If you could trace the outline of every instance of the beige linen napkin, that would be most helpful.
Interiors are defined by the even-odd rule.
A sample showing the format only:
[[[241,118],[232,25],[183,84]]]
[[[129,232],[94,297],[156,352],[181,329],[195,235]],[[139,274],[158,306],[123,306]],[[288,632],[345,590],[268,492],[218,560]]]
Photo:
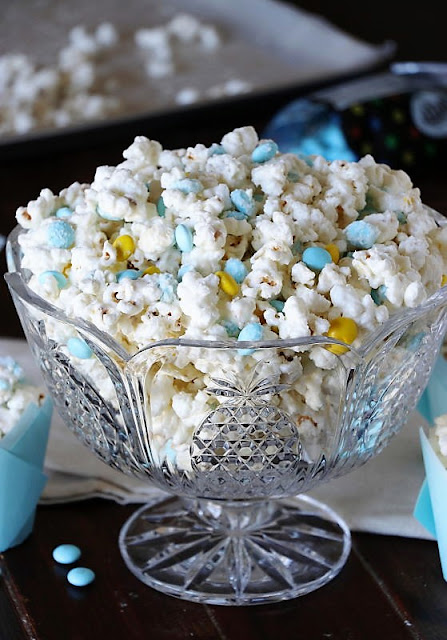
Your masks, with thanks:
[[[352,530],[365,531],[410,537],[432,538],[412,515],[413,509],[424,475],[424,470],[419,440],[418,427],[426,423],[418,413],[414,412],[405,426],[384,451],[362,467],[341,478],[329,482],[311,492],[312,496],[328,504],[343,517]],[[41,500],[45,503],[66,502],[94,497],[101,497],[114,500],[119,503],[143,503],[159,492],[148,483],[137,480],[110,468],[98,459],[81,444],[63,423],[55,410],[53,419],[45,464],[49,479]],[[30,380],[39,383],[40,375],[33,362],[27,343],[19,340],[0,339],[0,355],[11,355],[21,364]]]

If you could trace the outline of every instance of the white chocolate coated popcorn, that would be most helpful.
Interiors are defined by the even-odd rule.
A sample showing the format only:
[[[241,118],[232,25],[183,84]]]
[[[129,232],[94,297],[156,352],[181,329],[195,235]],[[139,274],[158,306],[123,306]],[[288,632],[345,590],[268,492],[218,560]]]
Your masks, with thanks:
[[[358,332],[351,345],[358,349],[369,335],[399,309],[415,307],[443,286],[447,269],[447,231],[436,224],[407,175],[378,164],[369,156],[355,163],[326,161],[322,156],[303,160],[291,154],[280,154],[272,141],[260,140],[254,128],[246,126],[227,133],[220,142],[207,147],[200,144],[186,149],[164,150],[160,144],[139,135],[124,153],[124,161],[116,167],[99,167],[91,185],[74,184],[57,195],[45,188],[37,199],[17,211],[17,219],[27,232],[20,236],[24,266],[31,271],[30,287],[71,316],[92,322],[132,355],[154,341],[170,338],[235,341],[242,331],[253,331],[267,340],[326,335],[339,318],[354,321]],[[190,468],[189,449],[197,416],[211,409],[205,389],[210,377],[217,377],[232,357],[232,366],[248,373],[263,355],[258,350],[234,362],[233,351],[217,350],[212,358],[186,347],[176,352],[171,363],[154,377],[151,394],[152,434],[158,457],[184,469]],[[269,361],[272,373],[286,383],[297,379],[294,389],[282,392],[281,407],[294,415],[308,416],[301,426],[318,439],[331,422],[330,410],[322,415],[324,396],[332,391],[331,373],[339,358],[323,347],[316,347],[300,359],[278,351]],[[95,357],[85,360],[75,357],[76,366],[93,378],[106,375]],[[73,334],[59,335],[55,322],[52,338],[64,342]]]
[[[18,363],[10,357],[0,356],[0,439],[8,433],[17,423],[28,406],[33,403],[39,406],[44,396],[41,389],[25,382],[23,371]]]
[[[434,427],[430,435],[430,440],[435,450],[436,451],[445,467],[447,468],[447,413],[437,417],[434,422]]]

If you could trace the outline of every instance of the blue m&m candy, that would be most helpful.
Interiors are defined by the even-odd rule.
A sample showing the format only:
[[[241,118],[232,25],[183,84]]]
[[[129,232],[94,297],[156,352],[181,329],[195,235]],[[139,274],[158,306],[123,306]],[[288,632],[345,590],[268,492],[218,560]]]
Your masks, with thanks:
[[[245,325],[239,334],[238,341],[258,341],[262,339],[263,335],[263,328],[261,324],[256,322]],[[254,352],[254,349],[238,349],[238,353],[241,355],[249,355]]]
[[[379,306],[385,302],[387,298],[386,297],[386,292],[387,288],[385,285],[381,285],[376,289],[371,289],[371,293],[370,294],[375,304]]]
[[[75,562],[80,558],[81,554],[81,550],[76,545],[70,544],[61,544],[54,549],[52,553],[53,559],[57,562],[61,564],[71,564]]]
[[[189,252],[192,250],[194,242],[193,238],[193,234],[190,228],[185,225],[181,224],[176,227],[175,232],[175,241],[179,250],[185,253]]]
[[[244,280],[247,275],[248,271],[242,261],[236,258],[229,258],[225,264],[224,271],[231,275],[236,282],[240,284]]]
[[[56,282],[59,289],[65,288],[67,284],[67,278],[60,272],[51,270],[47,270],[38,275],[38,280],[40,284],[44,285],[47,280],[53,278]]]
[[[203,190],[203,185],[199,180],[195,179],[188,178],[184,178],[175,182],[170,188],[177,189],[184,194],[192,193],[196,194]]]
[[[269,301],[269,302],[272,307],[275,308],[276,311],[281,312],[283,311],[285,304],[285,302],[280,300],[273,299]]]
[[[345,229],[345,233],[350,246],[356,249],[369,249],[374,245],[379,235],[378,229],[370,223],[364,220],[356,220],[348,225]]]
[[[95,573],[91,569],[84,567],[75,567],[68,572],[67,577],[68,582],[74,586],[82,587],[90,584],[94,581],[95,577]]]
[[[89,359],[93,354],[92,350],[84,340],[80,338],[74,337],[68,339],[66,344],[68,350],[71,355],[80,359]]]
[[[73,211],[70,207],[66,206],[63,206],[56,210],[55,215],[56,217],[61,218],[66,218],[70,217],[73,213]]]
[[[308,247],[303,251],[302,258],[303,262],[311,269],[315,271],[321,271],[325,265],[332,262],[332,257],[330,253],[325,249],[321,247]]]
[[[188,272],[194,269],[193,265],[189,264],[185,264],[180,267],[177,274],[177,278],[178,282],[182,281],[184,275]]]
[[[162,196],[160,196],[157,201],[156,206],[158,216],[163,218],[165,217],[166,207]]]
[[[67,221],[60,219],[52,221],[47,230],[47,238],[48,244],[52,247],[60,249],[68,249],[73,245],[75,238],[75,233],[73,228]]]
[[[122,280],[126,278],[133,280],[135,280],[142,276],[142,272],[139,270],[129,269],[128,269],[121,271],[117,272],[116,276],[116,280],[118,283]]]
[[[252,161],[256,163],[263,163],[271,159],[275,156],[278,151],[278,145],[272,140],[268,140],[260,143],[253,151],[251,155]]]
[[[254,199],[245,191],[241,189],[237,189],[231,192],[230,197],[231,201],[237,210],[243,213],[247,216],[250,216],[255,213],[256,209],[256,203]]]

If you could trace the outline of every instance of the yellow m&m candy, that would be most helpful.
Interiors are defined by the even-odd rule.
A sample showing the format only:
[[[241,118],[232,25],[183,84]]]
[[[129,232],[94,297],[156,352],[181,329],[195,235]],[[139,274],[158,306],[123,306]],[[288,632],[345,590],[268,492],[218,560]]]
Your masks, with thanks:
[[[447,275],[443,275],[441,281],[441,287],[445,287],[443,286],[447,285]]]
[[[143,271],[143,275],[150,275],[157,274],[161,273],[160,269],[155,265],[150,265]]]
[[[232,297],[236,296],[239,292],[239,286],[235,279],[228,273],[224,271],[219,271],[214,274],[219,277],[220,281],[220,286],[223,291]]]
[[[337,264],[339,261],[340,257],[340,253],[339,249],[336,245],[331,243],[325,246],[326,251],[328,251],[331,256],[334,263]]]
[[[129,235],[121,235],[115,239],[112,246],[116,249],[117,259],[119,261],[125,261],[131,256],[135,249],[135,243],[133,238]]]
[[[344,317],[340,317],[333,320],[326,335],[331,338],[350,344],[354,341],[358,334],[358,329],[355,321],[350,318]],[[325,348],[335,354],[342,354],[349,350],[348,348],[343,346],[333,344],[335,345],[327,345]]]

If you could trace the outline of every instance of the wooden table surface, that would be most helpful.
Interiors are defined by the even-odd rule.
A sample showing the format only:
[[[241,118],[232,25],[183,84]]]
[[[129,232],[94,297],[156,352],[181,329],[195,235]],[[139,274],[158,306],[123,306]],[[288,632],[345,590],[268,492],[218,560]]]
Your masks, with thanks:
[[[125,507],[103,500],[91,500],[58,506],[39,506],[33,534],[24,544],[0,556],[0,640],[34,640],[168,639],[275,640],[279,637],[297,640],[447,640],[447,585],[442,579],[436,542],[405,538],[353,533],[353,549],[347,564],[335,580],[312,594],[282,604],[236,608],[206,606],[180,601],[152,590],[141,583],[127,570],[118,550],[117,538],[120,528],[135,507]],[[148,123],[142,129],[110,130],[106,137],[80,136],[71,142],[68,150],[37,146],[20,153],[0,157],[0,233],[7,233],[13,228],[15,208],[36,197],[42,186],[58,190],[74,181],[91,181],[96,165],[119,163],[122,151],[138,133],[161,140],[166,147],[215,142],[232,127],[253,123],[260,130],[279,106],[291,97],[285,95],[231,109],[214,109],[185,118]],[[395,39],[398,45],[397,59],[447,60],[442,22],[437,17],[435,3],[424,3],[424,11],[403,15],[401,9],[378,2],[358,8],[355,2],[333,3],[330,9],[324,2],[299,2],[300,6],[320,12],[342,28],[372,42]],[[98,579],[84,590],[69,586],[65,578],[67,570],[55,564],[51,557],[52,548],[63,541],[73,541],[83,549],[83,562],[95,570]],[[425,202],[447,215],[447,191],[442,173],[418,182]],[[0,280],[0,336],[21,336],[22,332],[5,285]],[[1,257],[0,269],[6,269]]]

